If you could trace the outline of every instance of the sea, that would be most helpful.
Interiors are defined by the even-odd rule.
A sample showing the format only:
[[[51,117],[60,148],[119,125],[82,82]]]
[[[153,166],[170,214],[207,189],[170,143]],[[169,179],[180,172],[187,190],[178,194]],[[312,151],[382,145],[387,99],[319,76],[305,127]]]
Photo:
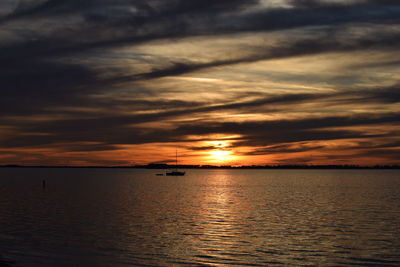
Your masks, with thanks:
[[[187,169],[185,177],[157,176],[163,170],[110,168],[0,168],[0,266],[34,267],[39,266],[230,266],[400,266],[400,170],[364,169],[300,170],[262,169]]]

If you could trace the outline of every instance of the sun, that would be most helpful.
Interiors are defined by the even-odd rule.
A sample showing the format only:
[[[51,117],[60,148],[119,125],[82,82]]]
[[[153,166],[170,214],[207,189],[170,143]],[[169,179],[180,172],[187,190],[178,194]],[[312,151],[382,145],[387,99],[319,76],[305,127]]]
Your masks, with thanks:
[[[233,159],[233,156],[231,151],[225,150],[211,150],[213,151],[209,151],[210,157],[213,161],[218,162],[225,162]]]
[[[203,141],[201,144],[203,147],[207,149],[202,152],[203,162],[207,164],[226,165],[234,165],[238,162],[236,161],[241,158],[236,152],[232,144],[231,138],[238,138],[235,136],[211,136],[216,139],[214,140]]]

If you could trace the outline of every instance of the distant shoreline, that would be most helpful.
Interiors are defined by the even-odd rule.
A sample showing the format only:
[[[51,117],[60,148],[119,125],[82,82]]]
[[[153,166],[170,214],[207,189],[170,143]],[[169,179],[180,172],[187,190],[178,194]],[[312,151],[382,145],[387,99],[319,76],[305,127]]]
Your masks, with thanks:
[[[40,166],[18,165],[0,165],[0,168],[107,168],[134,169],[170,169],[174,168],[187,169],[400,169],[400,165],[380,165],[370,166],[348,165],[261,165],[239,166],[226,166],[204,165],[182,165],[174,166],[176,165],[158,164],[150,164],[146,165],[122,166]]]

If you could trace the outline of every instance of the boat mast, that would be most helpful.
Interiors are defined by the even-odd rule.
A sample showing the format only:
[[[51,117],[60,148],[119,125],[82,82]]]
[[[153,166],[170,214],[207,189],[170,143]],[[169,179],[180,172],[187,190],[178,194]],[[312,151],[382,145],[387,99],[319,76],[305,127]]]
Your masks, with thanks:
[[[178,164],[177,155],[177,148],[176,151],[176,171],[177,169],[177,162]]]

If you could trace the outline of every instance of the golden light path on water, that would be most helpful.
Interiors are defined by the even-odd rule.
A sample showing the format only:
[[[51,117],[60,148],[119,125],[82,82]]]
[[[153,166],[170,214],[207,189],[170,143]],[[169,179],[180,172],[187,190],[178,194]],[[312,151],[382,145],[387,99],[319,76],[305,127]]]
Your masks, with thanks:
[[[4,200],[0,204],[0,227],[4,233],[0,239],[1,254],[16,262],[18,266],[102,266],[249,266],[269,266],[276,264],[287,266],[371,266],[399,266],[399,208],[398,204],[399,187],[398,170],[275,170],[189,169],[184,177],[156,176],[159,170],[140,169],[52,168],[33,169],[21,168],[1,168],[0,192]],[[45,191],[41,185],[44,176],[48,184]]]

